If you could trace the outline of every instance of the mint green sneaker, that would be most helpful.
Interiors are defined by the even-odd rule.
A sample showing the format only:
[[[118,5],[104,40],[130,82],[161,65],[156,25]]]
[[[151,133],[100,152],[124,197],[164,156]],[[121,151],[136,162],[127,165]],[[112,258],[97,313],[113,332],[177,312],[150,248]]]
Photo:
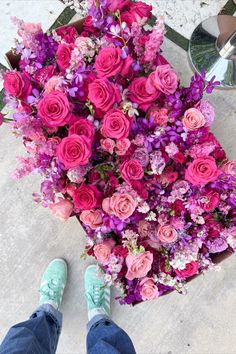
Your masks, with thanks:
[[[40,295],[40,305],[45,304],[50,304],[57,309],[60,307],[64,290],[67,280],[67,263],[62,259],[57,258],[50,262],[42,277],[39,291]]]
[[[85,276],[85,293],[87,301],[88,313],[89,320],[96,315],[101,314],[107,315],[109,318],[110,314],[110,286],[105,285],[102,274],[103,274],[103,270],[95,265],[91,265],[86,269]]]

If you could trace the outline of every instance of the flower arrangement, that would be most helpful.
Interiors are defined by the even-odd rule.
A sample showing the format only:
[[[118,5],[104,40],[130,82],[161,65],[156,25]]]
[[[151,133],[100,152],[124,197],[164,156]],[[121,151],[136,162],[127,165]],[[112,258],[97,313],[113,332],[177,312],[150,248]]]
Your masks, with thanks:
[[[4,73],[5,100],[8,107],[14,111],[11,127],[15,135],[22,138],[28,156],[18,158],[21,164],[14,174],[17,179],[37,170],[43,179],[39,193],[34,194],[35,201],[50,209],[54,215],[64,220],[76,214],[86,231],[86,243],[85,254],[95,257],[105,271],[105,281],[120,289],[119,301],[123,304],[133,304],[154,299],[174,289],[184,293],[186,280],[200,272],[214,268],[212,255],[236,248],[236,161],[229,161],[218,141],[210,131],[215,115],[212,105],[202,97],[204,93],[211,93],[218,82],[205,82],[204,72],[194,75],[188,88],[182,87],[174,70],[160,52],[164,36],[163,18],[157,18],[154,27],[147,29],[152,8],[142,2],[133,3],[129,0],[88,0],[89,15],[83,20],[83,31],[79,34],[72,25],[44,34],[39,24],[29,24],[14,18],[22,41],[16,43],[16,53],[20,55],[19,69]],[[11,119],[1,116],[2,121]]]

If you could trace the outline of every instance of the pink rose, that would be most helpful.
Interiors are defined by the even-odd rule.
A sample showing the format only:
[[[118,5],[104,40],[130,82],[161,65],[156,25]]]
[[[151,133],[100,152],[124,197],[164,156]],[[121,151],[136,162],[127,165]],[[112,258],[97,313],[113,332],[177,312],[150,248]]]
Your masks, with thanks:
[[[140,287],[140,294],[141,296],[143,301],[147,300],[148,301],[156,299],[159,295],[158,289],[156,285],[155,284],[154,279],[149,277],[144,277],[146,278],[142,279],[139,285]]]
[[[56,31],[57,35],[61,37],[63,41],[67,42],[68,43],[74,43],[75,40],[78,36],[78,34],[75,28],[76,27],[70,26],[66,26],[64,27],[60,27],[56,29]]]
[[[149,119],[153,119],[155,123],[159,126],[166,126],[168,121],[168,110],[165,108],[159,108],[155,107],[151,109],[150,110],[148,113],[148,117]]]
[[[145,277],[150,270],[153,262],[153,255],[151,252],[147,251],[136,255],[129,254],[126,258],[126,264],[128,269],[126,274],[126,278],[129,280],[133,280],[135,278],[141,278]]]
[[[74,124],[70,126],[69,131],[69,136],[73,134],[77,134],[78,135],[83,136],[90,141],[91,144],[92,142],[94,137],[95,131],[93,123],[86,119],[79,116]]]
[[[147,80],[149,80],[145,77],[138,77],[133,80],[128,88],[128,92],[130,100],[133,102],[138,104],[139,108],[146,112],[148,108],[149,108],[158,97],[160,95],[160,91],[154,90],[150,93],[147,92],[146,88]]]
[[[98,262],[102,264],[102,265],[106,265],[109,263],[109,259],[111,254],[112,249],[115,245],[115,244],[114,240],[110,239],[108,240],[101,242],[103,243],[97,244],[94,248],[94,254]]]
[[[103,79],[97,79],[93,81],[93,82],[89,84],[89,88],[88,97],[90,101],[94,104],[94,106],[104,112],[107,112],[115,103],[119,103],[121,101],[121,97],[120,92],[117,86],[114,84],[110,82],[105,78],[101,78]]]
[[[84,136],[81,136],[74,134],[62,139],[61,143],[58,145],[57,150],[57,155],[60,162],[63,163],[66,169],[86,165],[89,161],[89,159],[91,155],[91,148],[90,144]]]
[[[204,126],[205,124],[205,119],[203,115],[198,109],[194,108],[191,108],[186,111],[185,110],[184,116],[182,120],[183,125],[190,131],[192,131],[200,128]]]
[[[130,5],[130,9],[129,11],[135,16],[135,20],[138,21],[142,18],[151,18],[152,16],[152,6],[148,5],[145,3],[141,1],[137,1],[139,2],[133,3]]]
[[[132,63],[132,60],[127,60],[122,58],[122,51],[120,47],[112,48],[113,47],[108,47],[106,48],[102,48],[98,55],[97,55],[95,63],[95,68],[99,77],[104,77],[108,78],[114,76],[118,74],[125,75],[127,74]]]
[[[115,146],[115,142],[111,139],[109,138],[105,138],[107,139],[103,139],[99,142],[101,142],[101,146],[103,149],[111,154],[113,154]]]
[[[57,63],[59,68],[61,71],[65,71],[70,65],[71,55],[72,49],[70,45],[66,44],[62,43],[64,44],[59,44],[56,54]]]
[[[130,4],[130,0],[108,0],[108,7],[109,11],[114,12],[116,12],[118,10],[124,10],[122,9]]]
[[[220,198],[219,193],[218,193],[214,191],[210,191],[202,197],[201,197],[200,201],[200,205],[204,211],[209,212],[216,208],[219,204],[220,202]]]
[[[227,174],[229,174],[235,177],[236,177],[236,160],[231,160],[233,161],[229,161],[222,163],[224,164],[220,166],[220,170],[221,170]]]
[[[178,236],[177,231],[170,225],[163,225],[157,227],[156,235],[159,240],[164,243],[171,243],[177,240]]]
[[[56,203],[50,204],[49,207],[50,208],[53,215],[63,221],[67,220],[70,216],[73,210],[73,205],[69,200],[59,197],[59,201]]]
[[[67,125],[71,117],[71,106],[66,95],[57,90],[45,95],[39,102],[37,106],[38,114],[47,127],[55,127]]]
[[[186,171],[185,172],[185,179],[190,182],[195,186],[200,185],[204,185],[217,179],[219,175],[219,171],[218,169],[214,158],[210,156],[203,158],[197,158],[191,163],[189,165]]]
[[[48,81],[54,75],[56,71],[56,67],[53,65],[48,65],[50,66],[46,66],[36,71],[35,75],[34,73],[34,78],[37,83],[42,86],[44,86]]]
[[[4,76],[4,88],[6,92],[13,96],[17,98],[22,99],[26,98],[30,93],[32,89],[31,82],[30,84],[30,79],[27,74],[21,73],[14,71],[9,71],[11,72],[7,72]]]
[[[192,276],[198,273],[198,268],[199,266],[198,261],[192,261],[192,262],[187,264],[185,268],[185,269],[182,270],[178,269],[174,269],[176,274],[180,277],[183,278],[187,278]]]
[[[129,184],[131,184],[131,182],[135,180],[139,180],[143,178],[144,174],[143,168],[141,164],[136,160],[132,159],[133,160],[128,160],[124,161],[120,167],[119,171],[123,179]]]
[[[116,144],[117,152],[116,150],[117,155],[123,156],[124,155],[125,155],[129,148],[131,144],[130,140],[126,138],[122,138],[124,139],[117,140]]]
[[[60,86],[62,82],[63,78],[60,76],[52,76],[45,84],[44,88],[45,92],[45,94],[48,94],[52,92],[53,91],[57,90],[62,91]]]
[[[167,65],[159,65],[154,72],[152,72],[149,76],[147,81],[146,88],[149,93],[152,93],[156,91],[160,91],[167,95],[173,94],[176,90],[178,85],[178,79],[176,74],[169,64],[165,64]]]
[[[83,183],[82,183],[79,188],[76,189],[73,195],[73,199],[75,207],[81,210],[91,210],[99,206],[101,201],[101,194],[96,187],[97,186],[91,185],[87,185]]]
[[[105,212],[109,215],[114,215],[119,218],[119,219],[124,220],[128,218],[132,215],[138,205],[131,195],[125,193],[123,194],[116,193],[110,198],[105,198],[102,203],[102,207]]]
[[[84,224],[88,226],[93,230],[95,230],[102,225],[102,219],[101,212],[98,210],[83,210],[81,214],[80,215],[80,219]]]
[[[120,139],[128,137],[130,129],[130,121],[126,116],[120,109],[114,109],[116,108],[109,110],[104,116],[102,123],[101,132],[104,137],[114,138],[116,139]]]

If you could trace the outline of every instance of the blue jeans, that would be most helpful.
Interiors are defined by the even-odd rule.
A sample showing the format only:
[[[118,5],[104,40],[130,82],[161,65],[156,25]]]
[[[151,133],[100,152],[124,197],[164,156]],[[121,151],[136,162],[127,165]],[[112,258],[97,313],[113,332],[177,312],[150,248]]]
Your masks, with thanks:
[[[39,307],[27,321],[18,324],[11,327],[5,338],[0,346],[0,354],[55,354],[62,325],[62,314],[56,310],[49,304],[46,304]],[[101,315],[97,315],[88,323],[87,348],[87,354],[135,354],[135,350],[131,340],[127,334],[112,321],[108,317]]]

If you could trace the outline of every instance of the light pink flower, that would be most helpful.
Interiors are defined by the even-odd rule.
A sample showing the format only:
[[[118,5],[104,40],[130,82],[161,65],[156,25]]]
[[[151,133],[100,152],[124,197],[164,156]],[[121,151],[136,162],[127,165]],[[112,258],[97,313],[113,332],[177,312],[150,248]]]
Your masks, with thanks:
[[[73,210],[73,205],[69,200],[59,197],[59,201],[56,203],[50,204],[49,207],[50,208],[53,215],[63,221],[67,220],[70,216]]]
[[[130,140],[126,138],[122,138],[124,139],[117,140],[116,145],[117,150],[116,151],[117,155],[121,155],[119,156],[125,155],[131,144]]]
[[[126,278],[129,280],[133,280],[135,278],[140,278],[145,277],[150,270],[153,262],[153,255],[151,252],[147,251],[136,255],[129,254],[126,258],[126,264],[128,269],[126,274]]]
[[[178,79],[176,74],[169,64],[164,64],[166,65],[161,65],[157,66],[156,70],[149,75],[146,85],[146,89],[150,94],[156,91],[160,91],[167,95],[173,94],[176,90],[178,85]]]
[[[163,226],[158,226],[156,235],[159,240],[164,243],[171,243],[177,240],[178,235],[176,230],[170,225],[161,225]]]
[[[122,194],[116,193],[110,198],[105,198],[102,203],[102,207],[105,212],[110,215],[114,215],[122,220],[124,220],[128,218],[132,215],[135,210],[137,206],[137,203],[130,194]]]
[[[203,115],[198,109],[194,108],[191,108],[186,111],[185,110],[184,116],[182,120],[183,125],[190,131],[192,131],[200,128],[204,126],[205,124],[205,119]]]
[[[97,244],[94,248],[94,254],[98,262],[102,264],[103,265],[107,265],[109,262],[109,260],[111,253],[112,248],[116,245],[115,244],[114,240],[110,239],[108,240],[101,242],[103,243]]]
[[[140,294],[142,298],[142,300],[146,300],[148,301],[156,299],[159,295],[158,289],[156,285],[155,284],[154,279],[149,277],[144,277],[146,278],[142,279],[139,285],[140,287]]]
[[[80,215],[80,219],[84,224],[88,226],[92,229],[95,230],[100,226],[102,225],[102,219],[101,212],[98,210],[83,210]]]
[[[231,160],[230,162],[230,160],[226,162],[221,165],[220,169],[227,174],[229,174],[235,177],[236,177],[236,160]]]
[[[115,146],[115,144],[114,140],[113,140],[109,138],[105,138],[107,139],[103,139],[100,141],[101,145],[101,146],[103,149],[111,154],[113,154]]]

